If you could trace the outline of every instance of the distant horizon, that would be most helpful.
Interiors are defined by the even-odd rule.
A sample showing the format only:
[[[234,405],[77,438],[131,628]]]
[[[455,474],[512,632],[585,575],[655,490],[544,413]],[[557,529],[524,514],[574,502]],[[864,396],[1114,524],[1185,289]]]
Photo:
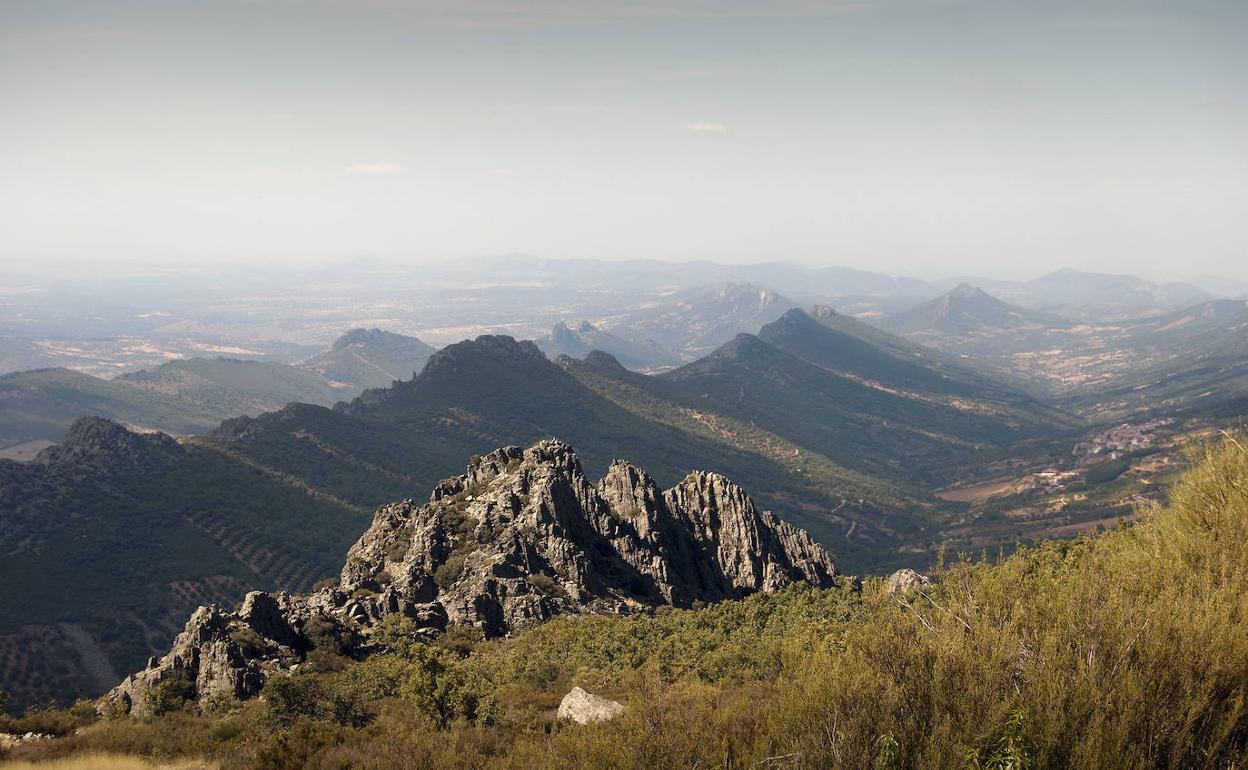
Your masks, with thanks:
[[[66,268],[90,275],[105,273],[120,275],[157,274],[179,275],[205,273],[238,275],[292,271],[331,272],[337,270],[359,270],[371,265],[386,269],[471,271],[476,264],[511,259],[541,262],[685,265],[705,264],[729,268],[765,267],[771,265],[788,265],[811,270],[849,270],[903,279],[915,279],[929,283],[946,283],[954,281],[982,281],[1025,282],[1068,270],[1082,273],[1133,277],[1156,284],[1186,283],[1196,285],[1219,280],[1248,284],[1248,259],[1239,272],[1208,273],[1171,271],[1161,274],[1139,271],[1085,268],[1060,263],[1034,271],[964,272],[934,266],[930,269],[917,271],[891,270],[881,266],[861,266],[846,262],[813,262],[784,258],[729,261],[711,258],[689,258],[582,256],[554,257],[513,252],[472,256],[418,259],[372,255],[304,261],[298,264],[222,258],[206,264],[199,260],[139,260],[119,262],[92,258],[46,260],[35,266],[18,260],[15,267],[0,267],[0,284],[7,278],[24,277],[44,279],[59,278]]]

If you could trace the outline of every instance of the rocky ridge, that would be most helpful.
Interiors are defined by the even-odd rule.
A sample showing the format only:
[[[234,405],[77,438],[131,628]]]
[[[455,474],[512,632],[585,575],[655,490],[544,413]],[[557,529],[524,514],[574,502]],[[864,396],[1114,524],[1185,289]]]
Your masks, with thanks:
[[[268,676],[332,654],[359,659],[378,649],[370,638],[380,619],[397,614],[412,620],[419,634],[434,635],[451,625],[469,625],[494,638],[563,613],[636,613],[666,605],[684,607],[778,589],[799,580],[823,587],[836,582],[837,570],[830,555],[804,532],[755,507],[748,494],[719,473],[693,472],[671,489],[661,490],[650,476],[627,462],[616,461],[598,483],[588,480],[573,449],[554,439],[524,448],[508,447],[472,459],[463,475],[439,482],[426,505],[407,500],[379,508],[370,527],[350,550],[337,583],[310,595],[252,592],[235,612],[211,604],[196,611],[167,654],[125,680],[106,696],[110,708],[142,717],[167,694],[195,699],[246,698],[258,694]]]

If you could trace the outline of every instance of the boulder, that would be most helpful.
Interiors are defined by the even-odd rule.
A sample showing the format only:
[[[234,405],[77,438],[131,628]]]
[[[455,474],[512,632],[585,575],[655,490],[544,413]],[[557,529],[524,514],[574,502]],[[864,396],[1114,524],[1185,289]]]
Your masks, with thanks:
[[[920,586],[932,584],[931,578],[912,569],[905,568],[892,573],[886,580],[886,589],[889,596]]]
[[[557,715],[559,720],[570,720],[582,725],[591,723],[611,720],[625,711],[625,706],[618,702],[589,693],[578,686],[573,688],[562,700],[559,706]]]

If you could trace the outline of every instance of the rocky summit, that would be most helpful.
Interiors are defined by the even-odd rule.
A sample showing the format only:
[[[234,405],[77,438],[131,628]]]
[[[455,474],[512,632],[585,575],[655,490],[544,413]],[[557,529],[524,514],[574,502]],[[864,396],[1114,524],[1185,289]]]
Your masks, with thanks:
[[[560,614],[591,612],[623,614],[649,611],[664,605],[684,607],[778,589],[799,580],[826,587],[838,579],[833,559],[807,533],[757,509],[747,493],[720,474],[694,471],[671,489],[661,490],[648,474],[626,462],[616,461],[596,484],[588,480],[573,449],[555,439],[524,448],[506,447],[472,460],[463,475],[440,482],[425,505],[406,500],[379,508],[370,527],[350,550],[337,583],[310,595],[252,592],[233,613],[213,605],[197,609],[169,652],[123,682],[107,695],[112,708],[142,717],[167,693],[197,699],[254,697],[272,673],[290,670],[321,654],[361,658],[380,648],[370,637],[379,620],[397,613],[412,620],[419,634],[435,635],[451,625],[470,625],[492,638]]]

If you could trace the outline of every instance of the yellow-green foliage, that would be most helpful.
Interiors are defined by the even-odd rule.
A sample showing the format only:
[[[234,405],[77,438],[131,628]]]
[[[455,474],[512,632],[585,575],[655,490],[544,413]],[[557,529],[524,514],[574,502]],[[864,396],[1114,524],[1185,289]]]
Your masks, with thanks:
[[[36,763],[21,761],[6,762],[0,765],[3,770],[212,770],[216,765],[194,760],[185,760],[172,764],[163,764],[158,767],[150,762],[137,757],[117,756],[93,754],[67,759]]]
[[[210,755],[225,768],[559,768],[567,767],[972,768],[1231,768],[1243,766],[1248,731],[1248,451],[1231,439],[1198,455],[1167,507],[1143,511],[1140,522],[1097,537],[1024,549],[997,564],[964,560],[938,570],[937,583],[890,597],[877,579],[860,592],[799,588],[693,611],[671,611],[652,617],[560,618],[506,640],[482,642],[454,632],[445,642],[420,642],[403,622],[391,621],[381,635],[391,652],[331,673],[275,679],[265,703],[249,703],[217,717],[175,713],[150,722],[101,722],[46,748],[50,755],[100,749],[157,756]],[[554,722],[553,710],[572,683],[621,700],[630,708],[613,722],[584,727]]]

